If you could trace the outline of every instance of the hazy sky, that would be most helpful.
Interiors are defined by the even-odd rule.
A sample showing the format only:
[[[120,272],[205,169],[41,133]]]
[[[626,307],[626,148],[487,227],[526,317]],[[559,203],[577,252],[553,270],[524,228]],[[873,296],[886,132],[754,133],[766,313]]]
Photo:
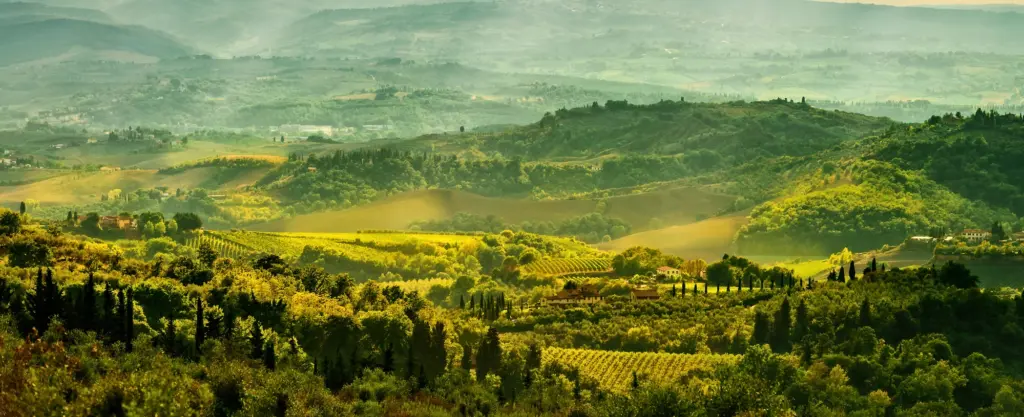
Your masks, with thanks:
[[[865,0],[861,1],[845,0],[823,0],[826,1],[854,2],[907,6],[918,5],[946,5],[969,4],[981,5],[996,4],[1011,4],[1024,5],[1024,0]]]

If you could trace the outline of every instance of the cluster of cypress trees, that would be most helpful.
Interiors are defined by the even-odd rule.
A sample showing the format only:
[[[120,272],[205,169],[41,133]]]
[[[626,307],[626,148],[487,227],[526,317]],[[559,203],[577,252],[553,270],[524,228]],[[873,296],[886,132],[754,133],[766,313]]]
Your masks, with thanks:
[[[117,289],[116,298],[113,286],[109,283],[104,285],[102,294],[98,292],[95,278],[91,273],[80,293],[76,295],[66,294],[54,280],[52,268],[44,271],[40,267],[37,271],[33,292],[28,294],[16,294],[5,280],[0,280],[0,306],[6,306],[6,310],[14,317],[19,331],[26,336],[33,334],[41,335],[50,329],[53,319],[60,319],[65,328],[96,332],[106,343],[123,342],[126,346],[126,350],[131,351],[134,338],[134,323],[133,316],[134,306],[133,289]]]
[[[472,312],[485,320],[493,321],[501,317],[503,311],[507,319],[511,319],[514,303],[506,300],[504,293],[499,293],[497,296],[480,294],[478,303],[476,295],[470,295],[469,311]],[[460,309],[466,309],[464,298],[460,297]]]

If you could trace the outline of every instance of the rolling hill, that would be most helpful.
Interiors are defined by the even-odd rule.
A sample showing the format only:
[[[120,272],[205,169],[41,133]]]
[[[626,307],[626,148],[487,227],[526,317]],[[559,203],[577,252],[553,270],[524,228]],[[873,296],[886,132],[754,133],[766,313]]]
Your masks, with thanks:
[[[757,102],[735,102],[716,104],[665,101],[648,105],[634,105],[624,102],[610,102],[569,110],[563,109],[546,116],[537,123],[504,132],[450,137],[429,136],[419,139],[435,149],[448,150],[475,148],[485,152],[521,157],[528,160],[553,159],[565,160],[629,154],[660,155],[692,154],[697,164],[715,165],[720,159],[746,161],[761,157],[798,156],[811,154],[889,126],[891,120],[850,113],[817,109],[798,103],[774,100]]]
[[[493,215],[508,223],[559,221],[599,211],[599,203],[603,202],[605,215],[636,224],[638,229],[644,229],[651,218],[659,218],[667,224],[692,223],[697,217],[722,210],[734,202],[734,197],[715,194],[693,189],[673,189],[662,191],[608,198],[601,200],[533,200],[485,197],[469,193],[450,190],[426,190],[403,193],[366,205],[339,211],[330,211],[297,216],[251,227],[255,230],[283,232],[350,232],[368,229],[398,230],[408,228],[413,222],[434,221],[448,219],[460,212],[484,216]]]
[[[189,55],[193,50],[168,36],[153,30],[135,26],[121,26],[86,20],[71,19],[64,17],[41,18],[33,16],[22,19],[18,18],[5,22],[0,21],[0,38],[5,39],[0,45],[0,66],[49,60],[65,61],[75,59],[98,60],[119,60],[139,62]]]

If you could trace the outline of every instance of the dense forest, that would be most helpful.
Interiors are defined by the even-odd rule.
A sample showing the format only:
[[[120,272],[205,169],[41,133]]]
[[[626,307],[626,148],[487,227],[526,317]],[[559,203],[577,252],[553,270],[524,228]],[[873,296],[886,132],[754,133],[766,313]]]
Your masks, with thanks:
[[[288,262],[272,254],[238,260],[225,258],[207,248],[150,261],[121,254],[103,242],[24,225],[16,213],[0,215],[0,244],[9,258],[0,280],[0,406],[12,415],[342,415],[463,415],[710,416],[726,414],[1013,415],[1024,412],[1024,393],[1019,385],[1024,301],[1019,294],[978,290],[978,280],[962,265],[884,271],[867,264],[841,281],[801,282],[733,256],[708,267],[709,279],[729,278],[733,292],[665,291],[660,300],[637,302],[611,292],[605,303],[590,309],[524,308],[522,285],[504,280],[500,269],[489,275],[459,277],[450,289],[458,302],[444,307],[413,291],[373,280],[358,286],[348,275]],[[636,371],[626,391],[610,389],[585,368],[599,364],[581,362],[572,367],[548,357],[562,347],[687,353],[711,362],[738,352],[739,357],[708,369],[699,367],[668,383]]]

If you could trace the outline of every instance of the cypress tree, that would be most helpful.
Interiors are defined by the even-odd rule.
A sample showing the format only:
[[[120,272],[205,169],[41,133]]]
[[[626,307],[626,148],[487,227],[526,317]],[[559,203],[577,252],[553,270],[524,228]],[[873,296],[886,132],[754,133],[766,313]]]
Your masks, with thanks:
[[[276,370],[276,355],[274,343],[268,342],[263,352],[263,356],[262,358],[263,364],[267,369],[272,370]]]
[[[226,309],[224,312],[224,317],[223,322],[224,328],[223,335],[225,340],[229,341],[233,338],[235,329],[236,322],[234,312],[230,309]]]
[[[836,278],[837,282],[845,282],[845,278],[846,274],[844,266],[841,266]]]
[[[809,318],[808,309],[804,300],[801,300],[797,307],[795,325],[793,335],[793,339],[799,342],[809,333]]]
[[[637,390],[640,388],[640,384],[638,376],[636,370],[632,371],[632,379],[631,386],[633,390]]]
[[[196,307],[195,336],[195,342],[196,352],[201,353],[202,351],[202,346],[205,340],[206,335],[206,331],[204,323],[204,311],[202,299],[201,297],[197,298]]]
[[[527,369],[538,369],[541,367],[542,359],[542,351],[539,346],[534,342],[529,345],[525,361],[525,365]]]
[[[206,312],[206,317],[204,341],[206,337],[217,339],[222,337],[221,330],[222,317],[212,312]]]
[[[447,368],[447,351],[445,345],[447,337],[444,323],[439,321],[434,326],[431,336],[431,349],[433,363],[431,371],[426,375],[430,378],[443,374]]]
[[[851,260],[848,272],[850,281],[851,281],[855,280],[856,276],[855,263]]]
[[[772,328],[772,337],[771,346],[774,351],[778,353],[788,353],[791,349],[790,336],[791,320],[789,298],[785,298],[776,314]]]
[[[469,306],[470,311],[476,310],[475,309],[475,299],[476,299],[475,295],[470,294],[470,308]]]
[[[749,281],[748,282],[748,291],[753,291],[753,277],[750,277]]]
[[[175,321],[173,317],[169,317],[167,326],[165,330],[164,337],[165,351],[171,356],[176,356],[176,328]]]
[[[119,325],[117,327],[116,334],[112,336],[117,340],[125,341],[125,327],[128,319],[127,316],[127,310],[125,293],[123,289],[120,289],[118,293],[117,312],[117,316]]]
[[[26,205],[24,201],[23,200],[20,204],[20,213],[21,215],[25,215],[27,211],[27,209]]]
[[[877,260],[873,256],[870,267],[871,271],[872,272],[876,272],[878,271]]]
[[[704,293],[707,294],[708,294],[709,289],[708,288],[707,283],[705,283],[704,289]]]
[[[250,358],[258,360],[263,358],[263,350],[265,342],[262,329],[258,322],[254,322],[250,337],[251,347],[251,351]]]
[[[467,345],[463,345],[463,354],[460,363],[460,365],[463,370],[470,371],[472,368],[472,348]]]
[[[459,304],[459,308],[464,310],[465,308],[465,304],[464,295],[460,294]]]
[[[860,327],[871,326],[872,320],[871,308],[868,299],[865,298],[862,302],[860,308],[859,321],[858,323]]]
[[[416,370],[414,356],[414,345],[410,344],[406,360],[406,378],[411,378],[416,376],[415,371]]]
[[[110,338],[115,337],[117,330],[121,328],[123,323],[120,319],[116,312],[116,301],[112,290],[112,286],[108,282],[105,286],[102,296],[102,306],[100,312],[101,316],[102,328],[103,334]]]
[[[37,271],[34,294],[29,300],[29,309],[33,319],[33,323],[34,327],[40,335],[46,332],[49,322],[50,314],[46,288],[44,284],[42,270],[40,267]]]
[[[677,297],[677,288],[675,284],[674,283],[672,287],[670,293],[673,298]]]
[[[91,272],[82,291],[82,296],[80,308],[80,319],[83,330],[99,330],[100,326],[96,326],[96,294],[94,277]]]
[[[416,377],[416,382],[418,390],[421,390],[427,387],[427,378],[424,366],[421,364],[419,367],[418,373]]]
[[[681,291],[681,296],[685,297],[686,293],[686,287],[684,282],[680,287]]]
[[[45,293],[48,317],[47,318],[47,328],[50,318],[55,317],[62,317],[64,312],[63,305],[64,301],[62,292],[56,283],[53,278],[53,271],[48,268],[46,272],[45,283]]]
[[[274,416],[277,417],[285,417],[287,414],[289,397],[288,394],[280,393],[276,395],[276,402]]]
[[[755,316],[753,332],[751,336],[751,344],[760,345],[769,343],[771,332],[771,323],[769,317],[763,311],[756,311]]]
[[[129,287],[127,291],[126,311],[124,323],[124,329],[126,348],[126,352],[132,352],[133,348],[134,334],[134,310],[133,289]]]
[[[393,348],[389,343],[384,350],[383,357],[383,361],[382,368],[384,372],[388,373],[392,373],[394,370],[394,353]]]

